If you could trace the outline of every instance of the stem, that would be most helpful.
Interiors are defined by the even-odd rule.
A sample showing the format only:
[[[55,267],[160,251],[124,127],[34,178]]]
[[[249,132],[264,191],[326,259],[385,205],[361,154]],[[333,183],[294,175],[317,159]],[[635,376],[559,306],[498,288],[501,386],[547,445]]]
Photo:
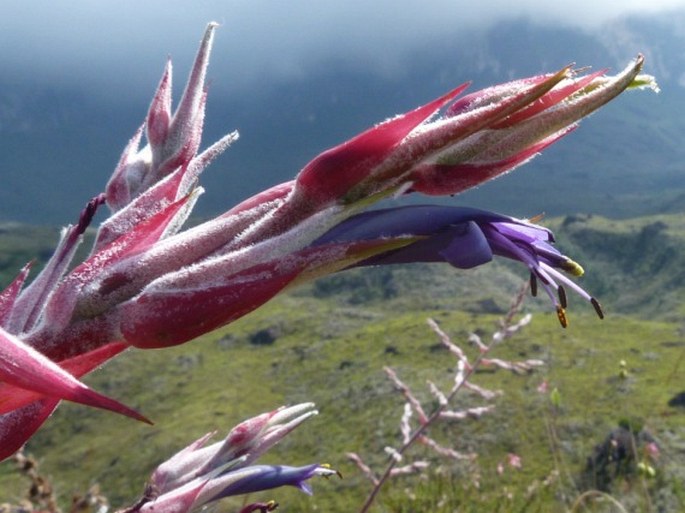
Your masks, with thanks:
[[[493,338],[487,345],[485,350],[480,352],[472,365],[468,366],[461,381],[453,388],[447,397],[447,401],[443,404],[439,404],[436,408],[430,415],[425,422],[420,425],[403,445],[397,450],[397,454],[403,455],[416,441],[439,417],[449,403],[462,388],[471,376],[475,373],[481,362],[497,342]],[[399,459],[394,456],[389,459],[388,465],[376,484],[373,488],[358,513],[368,513],[369,510],[384,483],[388,480]],[[507,338],[506,329],[511,323],[515,314],[520,310],[528,284],[526,283],[518,292],[507,314],[501,321],[502,326],[501,330],[504,335],[502,339]]]

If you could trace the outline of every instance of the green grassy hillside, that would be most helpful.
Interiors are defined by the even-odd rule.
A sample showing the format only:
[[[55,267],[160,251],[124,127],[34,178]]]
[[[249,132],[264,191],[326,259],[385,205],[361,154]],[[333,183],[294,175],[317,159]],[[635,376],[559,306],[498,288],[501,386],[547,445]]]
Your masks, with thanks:
[[[161,351],[130,351],[87,379],[97,389],[140,409],[157,423],[152,427],[81,406],[63,405],[28,446],[54,484],[64,506],[96,481],[115,507],[136,499],[153,467],[177,450],[210,430],[227,430],[239,420],[280,405],[314,400],[321,412],[265,457],[264,461],[297,464],[326,461],[342,471],[345,479],[314,482],[315,496],[311,499],[294,490],[280,490],[262,497],[278,499],[284,511],[356,511],[370,486],[343,454],[354,450],[379,472],[385,460],[384,446],[399,444],[399,422],[404,402],[381,370],[388,365],[430,405],[426,379],[449,388],[456,364],[425,323],[432,316],[465,349],[468,333],[478,330],[487,339],[526,272],[501,263],[467,272],[432,266],[361,270],[334,276],[282,296],[242,320],[182,347]],[[685,389],[685,312],[682,268],[685,222],[678,216],[617,222],[595,217],[552,220],[562,246],[589,269],[584,285],[601,298],[608,316],[600,322],[587,304],[572,302],[569,329],[560,328],[544,297],[527,301],[526,309],[534,311],[533,324],[495,351],[494,356],[507,359],[538,358],[546,361],[542,370],[523,376],[500,371],[479,371],[473,382],[504,391],[493,413],[481,419],[440,425],[431,434],[444,445],[480,455],[472,464],[436,458],[431,451],[418,446],[410,457],[433,461],[425,476],[399,477],[382,493],[375,511],[567,511],[584,489],[582,472],[594,446],[623,420],[646,427],[662,448],[655,479],[632,476],[617,481],[611,491],[630,511],[677,511],[685,509],[685,408],[667,403]],[[18,502],[27,488],[9,461],[0,465],[0,501]],[[522,456],[523,468],[499,475],[495,468],[512,452]],[[559,394],[556,406],[536,388],[545,380]],[[455,408],[484,402],[464,392]],[[239,503],[229,503],[221,511],[233,511]],[[614,511],[602,505],[591,511]]]

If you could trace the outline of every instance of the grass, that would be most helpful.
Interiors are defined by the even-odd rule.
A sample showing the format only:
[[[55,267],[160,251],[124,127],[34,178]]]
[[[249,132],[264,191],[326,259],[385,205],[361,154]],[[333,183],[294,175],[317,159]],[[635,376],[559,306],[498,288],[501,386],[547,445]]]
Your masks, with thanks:
[[[107,413],[65,403],[27,446],[40,459],[43,471],[52,479],[63,506],[97,481],[114,506],[127,505],[140,494],[148,475],[162,460],[210,430],[225,431],[242,419],[283,404],[314,400],[321,412],[265,457],[265,462],[304,464],[314,461],[331,463],[346,479],[314,482],[315,495],[312,499],[295,490],[279,490],[262,497],[278,499],[284,511],[350,512],[359,508],[370,485],[343,455],[350,450],[359,453],[379,473],[385,461],[384,446],[399,444],[399,423],[403,402],[381,370],[388,365],[428,403],[427,378],[447,387],[456,362],[439,346],[424,320],[431,316],[462,346],[473,329],[489,334],[520,281],[520,270],[498,264],[466,273],[440,266],[354,271],[289,292],[245,318],[187,345],[162,351],[130,351],[87,379],[95,388],[140,409],[157,423],[151,428]],[[610,491],[630,511],[676,511],[685,507],[685,409],[667,405],[685,383],[685,307],[678,273],[685,222],[676,216],[619,223],[597,217],[549,221],[565,234],[560,244],[600,274],[588,273],[587,287],[603,286],[607,319],[599,321],[587,305],[572,301],[569,328],[562,330],[544,298],[526,303],[534,312],[533,324],[494,352],[503,359],[542,358],[547,364],[542,370],[522,377],[505,372],[478,372],[475,383],[506,392],[496,402],[496,411],[482,419],[437,426],[430,434],[445,445],[480,454],[476,463],[457,464],[438,459],[420,446],[410,456],[435,460],[426,475],[397,478],[380,496],[375,511],[570,511],[583,492],[580,475],[591,452],[622,419],[639,419],[659,441],[663,451],[654,480],[629,475]],[[0,464],[0,501],[19,502],[27,488],[9,461]],[[659,222],[666,226],[647,233],[650,242],[676,255],[659,269],[650,268],[650,251],[639,252],[646,228]],[[19,257],[42,246],[38,236],[31,243],[5,242],[4,252],[17,270]],[[573,511],[619,511],[602,497],[577,504]],[[523,469],[497,474],[496,467],[512,452],[523,457]],[[536,389],[544,379],[560,394],[557,406]],[[465,393],[457,397],[466,406],[482,401]],[[230,512],[241,503],[229,501],[223,509]],[[3,284],[12,274],[3,268]],[[653,295],[664,297],[660,307]],[[258,336],[267,329],[271,337]]]
[[[211,429],[225,430],[243,418],[280,405],[312,400],[322,413],[289,437],[265,461],[304,464],[313,461],[329,462],[342,471],[345,480],[315,483],[315,498],[280,490],[271,495],[284,505],[284,511],[355,511],[369,485],[343,456],[346,451],[357,451],[380,472],[384,460],[383,446],[397,444],[402,402],[380,370],[383,365],[391,365],[414,390],[424,390],[426,378],[449,383],[455,362],[435,346],[435,338],[424,322],[431,315],[458,341],[471,329],[493,327],[496,316],[441,310],[415,312],[389,308],[341,308],[334,301],[283,296],[247,318],[191,344],[164,351],[132,351],[90,377],[96,388],[139,408],[157,422],[153,428],[105,413],[65,404],[29,444],[29,450],[41,457],[44,471],[51,476],[64,502],[97,481],[115,506],[136,498],[152,468],[173,452]],[[480,453],[475,468],[435,461],[429,482],[417,477],[398,480],[382,493],[380,511],[447,511],[457,504],[470,504],[464,511],[476,511],[478,506],[506,508],[519,503],[542,509],[566,507],[580,492],[574,488],[588,454],[623,417],[641,417],[665,446],[664,474],[685,465],[682,453],[668,447],[685,436],[685,414],[665,404],[682,387],[684,346],[678,324],[613,317],[602,321],[580,312],[569,330],[562,330],[553,315],[539,313],[526,331],[495,351],[501,358],[542,357],[548,364],[544,371],[521,377],[505,372],[479,372],[476,383],[505,391],[494,414],[480,420],[440,426],[434,436],[447,445]],[[0,487],[4,500],[17,501],[23,490],[9,463],[0,464]],[[494,470],[510,451],[523,456],[524,468],[500,478]],[[562,400],[558,411],[553,411],[548,396],[535,391],[543,378],[559,390]],[[249,339],[266,326],[277,326],[279,334],[272,345],[252,345]],[[528,498],[523,491],[556,472],[561,472],[554,484]],[[433,505],[439,487],[449,490],[443,510]],[[620,359],[628,362],[628,378],[618,379]],[[472,480],[480,474],[482,484],[475,504]],[[550,425],[554,426],[559,445],[552,449],[548,435]],[[566,501],[558,502],[559,489],[566,490]],[[459,398],[468,403],[474,400],[465,394]]]

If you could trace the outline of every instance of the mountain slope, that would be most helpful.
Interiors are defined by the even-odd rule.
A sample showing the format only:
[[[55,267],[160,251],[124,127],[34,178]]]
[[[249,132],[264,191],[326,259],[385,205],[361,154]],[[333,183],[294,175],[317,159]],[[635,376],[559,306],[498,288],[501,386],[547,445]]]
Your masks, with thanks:
[[[200,216],[224,211],[248,195],[291,178],[311,157],[381,120],[417,106],[468,80],[474,81],[471,90],[502,81],[561,68],[570,62],[619,69],[640,51],[647,55],[646,71],[658,76],[663,91],[659,96],[649,92],[629,93],[584,122],[581,128],[521,170],[459,198],[461,202],[523,216],[544,212],[555,216],[587,211],[615,218],[681,211],[685,208],[684,147],[680,142],[685,134],[685,90],[682,85],[685,63],[679,49],[685,44],[682,13],[662,17],[630,18],[596,32],[537,25],[523,19],[498,24],[484,32],[455,31],[453,37],[415,49],[398,74],[381,74],[338,61],[322,61],[301,76],[273,84],[261,83],[232,97],[210,91],[205,136],[207,144],[237,127],[243,136],[202,178],[208,191],[198,204]],[[46,224],[67,223],[87,200],[101,190],[126,142],[142,119],[145,107],[139,90],[130,99],[119,91],[64,90],[45,84],[14,83],[11,73],[0,79],[0,170],[4,179],[0,192],[0,219]]]

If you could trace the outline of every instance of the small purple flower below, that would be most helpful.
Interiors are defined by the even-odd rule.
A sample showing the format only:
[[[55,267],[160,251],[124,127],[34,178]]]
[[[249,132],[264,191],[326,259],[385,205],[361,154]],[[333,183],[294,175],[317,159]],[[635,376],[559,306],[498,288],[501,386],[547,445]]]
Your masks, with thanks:
[[[248,419],[232,429],[224,440],[206,447],[204,446],[214,433],[209,433],[179,452],[161,465],[154,471],[144,496],[133,506],[118,513],[188,513],[201,510],[205,505],[229,496],[241,495],[284,486],[293,486],[311,495],[313,490],[307,481],[316,476],[328,477],[341,474],[327,465],[313,464],[299,467],[280,465],[251,465],[258,457],[307,419],[317,414],[313,403],[303,403],[288,408],[284,407]],[[273,501],[248,504],[240,512],[271,511],[278,505]]]

